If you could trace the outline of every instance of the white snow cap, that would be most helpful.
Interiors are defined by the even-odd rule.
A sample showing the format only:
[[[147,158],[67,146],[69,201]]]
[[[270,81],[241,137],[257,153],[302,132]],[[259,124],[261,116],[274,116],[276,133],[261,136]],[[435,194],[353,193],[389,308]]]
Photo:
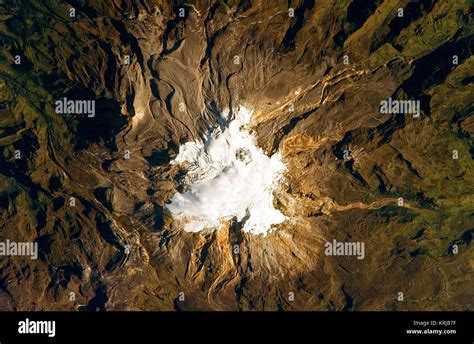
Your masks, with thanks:
[[[184,229],[189,232],[196,232],[206,229],[219,229],[223,220],[228,220],[236,216],[238,222],[243,222],[243,231],[257,235],[261,234],[266,235],[271,229],[272,225],[279,224],[285,220],[285,216],[273,206],[273,193],[281,182],[285,168],[279,152],[269,157],[257,146],[255,136],[248,131],[248,127],[252,114],[251,110],[241,107],[235,116],[223,131],[219,127],[206,137],[203,142],[188,142],[180,146],[178,155],[172,163],[187,163],[188,168],[185,180],[189,187],[185,193],[177,193],[171,198],[171,203],[166,205],[174,218],[182,220],[186,223]],[[222,117],[226,119],[229,112],[225,111]]]

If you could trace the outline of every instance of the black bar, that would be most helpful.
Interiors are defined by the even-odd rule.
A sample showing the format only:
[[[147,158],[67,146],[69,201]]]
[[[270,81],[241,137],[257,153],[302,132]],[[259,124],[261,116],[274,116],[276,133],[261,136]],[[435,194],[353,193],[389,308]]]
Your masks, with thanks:
[[[87,342],[96,342],[101,337],[109,342],[121,343],[129,340],[133,343],[149,342],[158,343],[170,340],[170,336],[180,342],[184,339],[207,341],[217,340],[221,343],[231,339],[242,341],[261,339],[267,343],[274,340],[280,342],[285,338],[291,338],[292,343],[306,342],[325,343],[334,340],[362,341],[369,340],[378,340],[382,343],[394,340],[401,343],[474,343],[474,319],[473,312],[282,312],[112,312],[1,312],[0,317],[0,343],[66,343],[70,340]],[[18,334],[19,322],[27,319],[37,321],[55,321],[55,336],[50,338],[47,334]],[[413,334],[406,331],[420,330],[425,333]],[[445,333],[434,333],[439,330]]]

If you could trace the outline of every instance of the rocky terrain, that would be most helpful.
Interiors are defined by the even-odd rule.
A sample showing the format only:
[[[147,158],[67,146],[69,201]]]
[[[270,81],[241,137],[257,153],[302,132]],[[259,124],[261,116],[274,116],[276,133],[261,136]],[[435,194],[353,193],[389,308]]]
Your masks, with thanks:
[[[473,3],[468,0],[295,0],[283,1],[249,0],[232,1],[96,0],[42,1],[0,0],[0,240],[39,242],[39,258],[0,256],[0,310],[472,310],[474,306],[474,256],[471,240],[474,232],[474,70]],[[264,236],[242,231],[242,221],[229,220],[220,229],[188,233],[171,215],[166,205],[182,185],[185,167],[171,163],[185,142],[196,141],[217,125],[225,108],[234,113],[240,106],[253,110],[251,127],[258,143],[269,156],[279,151],[286,165],[285,180],[275,193],[274,205],[289,219]],[[365,258],[325,255],[324,244],[333,240],[365,242]],[[380,113],[380,103],[387,98],[420,100],[420,115]],[[95,100],[95,115],[56,112],[55,102],[64,98],[75,100]]]

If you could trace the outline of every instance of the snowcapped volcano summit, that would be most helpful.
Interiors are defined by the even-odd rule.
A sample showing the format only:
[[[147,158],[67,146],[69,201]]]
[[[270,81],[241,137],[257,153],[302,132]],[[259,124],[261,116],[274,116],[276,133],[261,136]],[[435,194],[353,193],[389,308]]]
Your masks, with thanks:
[[[267,234],[273,225],[281,223],[285,220],[285,216],[273,206],[273,193],[281,182],[285,168],[279,152],[271,156],[267,156],[261,148],[257,146],[255,136],[248,130],[252,112],[242,106],[224,129],[217,128],[205,138],[203,142],[188,142],[180,147],[178,157],[172,162],[187,165],[187,173],[185,177],[185,182],[189,187],[187,191],[183,193],[177,192],[167,206],[174,218],[185,220],[185,231],[196,232],[205,229],[218,229],[223,221],[234,218],[243,223],[243,231],[255,234]]]

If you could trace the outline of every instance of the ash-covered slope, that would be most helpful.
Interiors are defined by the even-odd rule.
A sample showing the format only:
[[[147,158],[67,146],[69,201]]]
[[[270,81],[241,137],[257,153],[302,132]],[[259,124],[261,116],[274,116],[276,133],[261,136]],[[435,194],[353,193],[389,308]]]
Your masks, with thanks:
[[[257,1],[49,1],[16,1],[0,2],[0,148],[0,240],[39,242],[39,257],[0,256],[0,310],[277,310],[472,310],[474,257],[472,247],[474,197],[473,152],[473,37],[472,4],[468,1],[349,0]],[[221,115],[230,108],[232,117],[240,106],[253,110],[251,126],[258,143],[269,157],[279,151],[286,166],[285,181],[274,195],[274,206],[289,219],[265,236],[244,232],[242,221],[228,220],[220,229],[188,233],[165,206],[177,192],[185,192],[186,166],[171,163],[185,142],[196,141],[221,124]],[[382,100],[419,100],[420,113],[380,112]],[[326,243],[364,243],[364,255],[327,255]],[[78,110],[57,111],[57,100],[95,101],[94,114]]]

